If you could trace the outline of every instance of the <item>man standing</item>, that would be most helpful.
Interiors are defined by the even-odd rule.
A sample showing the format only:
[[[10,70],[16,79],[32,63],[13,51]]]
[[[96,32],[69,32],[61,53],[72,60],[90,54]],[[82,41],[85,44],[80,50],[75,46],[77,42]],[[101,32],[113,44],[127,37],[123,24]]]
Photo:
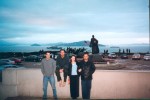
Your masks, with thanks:
[[[56,60],[56,64],[57,66],[56,71],[57,81],[59,82],[59,86],[62,87],[64,87],[66,85],[66,81],[68,73],[69,58],[65,53],[65,50],[61,49],[63,50],[60,50],[60,56],[59,54]],[[61,75],[62,76],[63,73],[63,79],[62,79]]]
[[[89,54],[86,52],[85,54],[84,52],[83,59],[80,64],[81,69],[79,70],[77,71],[79,71],[81,75],[81,79],[82,91],[82,98],[85,99],[90,99],[90,94],[92,83],[92,75],[95,71],[96,67],[95,69],[95,66],[93,62],[89,60]]]
[[[92,47],[92,54],[98,54],[99,52],[98,41],[94,36],[93,34],[92,36],[90,44],[90,47]]]
[[[56,64],[55,59],[54,61],[51,57],[50,59],[50,52],[46,52],[46,59],[45,57],[42,61],[42,65],[41,70],[43,74],[43,90],[44,94],[43,95],[43,99],[46,99],[47,97],[47,90],[48,82],[50,82],[50,84],[53,90],[53,95],[54,99],[57,99],[57,95],[55,83],[55,79],[54,75],[56,68]]]

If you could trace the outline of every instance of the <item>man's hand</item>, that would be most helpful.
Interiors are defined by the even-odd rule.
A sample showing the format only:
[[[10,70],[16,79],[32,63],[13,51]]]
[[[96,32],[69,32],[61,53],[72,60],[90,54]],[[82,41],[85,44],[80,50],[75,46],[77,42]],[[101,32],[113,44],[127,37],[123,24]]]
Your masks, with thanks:
[[[59,72],[62,73],[63,71],[63,69],[60,69]]]
[[[81,72],[82,70],[83,69],[79,69],[78,72]]]
[[[70,78],[68,76],[68,84],[70,84]]]

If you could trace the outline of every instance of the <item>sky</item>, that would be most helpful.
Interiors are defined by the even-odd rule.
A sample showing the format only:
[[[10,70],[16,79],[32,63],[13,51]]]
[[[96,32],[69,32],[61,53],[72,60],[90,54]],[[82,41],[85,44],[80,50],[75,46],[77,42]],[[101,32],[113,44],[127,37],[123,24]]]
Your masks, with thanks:
[[[85,40],[90,40],[93,34],[98,39],[100,44],[112,45],[122,44],[145,43],[149,43],[149,0],[0,0],[0,40],[14,43],[27,44],[38,43],[43,44],[48,43],[67,42],[73,42]]]

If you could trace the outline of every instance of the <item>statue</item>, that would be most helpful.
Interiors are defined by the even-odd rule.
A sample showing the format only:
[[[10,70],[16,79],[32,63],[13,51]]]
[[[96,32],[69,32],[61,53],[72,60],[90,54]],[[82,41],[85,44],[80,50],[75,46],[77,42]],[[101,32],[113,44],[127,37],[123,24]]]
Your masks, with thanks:
[[[92,54],[98,54],[99,52],[98,41],[95,37],[94,39],[94,35],[93,34],[90,42],[90,47],[92,47]]]

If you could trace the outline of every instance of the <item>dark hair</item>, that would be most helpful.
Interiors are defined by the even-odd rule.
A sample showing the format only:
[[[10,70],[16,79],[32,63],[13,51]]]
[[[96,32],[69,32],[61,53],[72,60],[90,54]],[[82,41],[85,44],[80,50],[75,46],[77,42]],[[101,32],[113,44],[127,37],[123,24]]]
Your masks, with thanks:
[[[89,55],[89,53],[88,52],[84,52],[83,57],[85,54]]]
[[[51,55],[50,51],[46,51],[46,53],[44,54],[50,53]]]
[[[64,49],[61,49],[60,52],[62,51],[66,52],[65,51]]]
[[[91,36],[94,38],[94,35]]]
[[[74,56],[75,58],[75,62],[77,62],[77,58],[75,54],[73,54],[70,59],[70,62],[72,62],[71,58]]]

